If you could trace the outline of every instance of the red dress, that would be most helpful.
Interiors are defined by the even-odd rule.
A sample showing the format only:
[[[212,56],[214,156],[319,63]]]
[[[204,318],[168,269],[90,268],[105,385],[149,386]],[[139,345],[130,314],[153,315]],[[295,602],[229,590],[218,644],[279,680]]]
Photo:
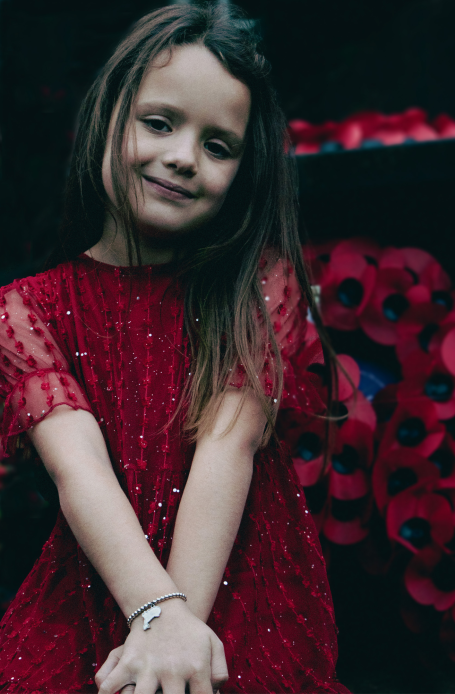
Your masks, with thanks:
[[[12,451],[17,436],[62,403],[93,412],[100,425],[116,473],[155,552],[165,566],[171,545],[174,522],[191,463],[193,449],[182,444],[177,420],[166,433],[155,434],[171,417],[189,365],[187,340],[183,332],[183,303],[168,266],[118,268],[82,257],[34,277],[16,281],[0,292],[0,393],[6,400],[3,421],[3,445]],[[348,692],[336,679],[337,642],[332,601],[318,537],[289,455],[271,444],[256,454],[253,479],[240,529],[208,624],[224,641],[230,678],[222,691],[250,693]],[[97,692],[93,677],[112,649],[123,643],[128,632],[123,614],[78,545],[61,511],[53,532],[0,625],[0,692],[60,694]],[[293,345],[301,345],[305,329],[305,307],[295,286],[292,290],[273,273],[264,279],[265,294],[286,359],[289,383],[291,379]]]

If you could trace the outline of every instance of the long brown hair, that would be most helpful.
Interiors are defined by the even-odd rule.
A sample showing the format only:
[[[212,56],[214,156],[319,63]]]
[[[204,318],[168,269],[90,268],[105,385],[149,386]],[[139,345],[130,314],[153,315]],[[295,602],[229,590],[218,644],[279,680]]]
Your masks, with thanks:
[[[185,428],[194,439],[211,428],[222,396],[232,376],[232,371],[240,362],[244,371],[244,384],[254,390],[262,403],[268,423],[261,443],[266,444],[273,430],[282,387],[282,371],[279,353],[258,280],[258,268],[261,257],[266,252],[294,268],[302,293],[306,297],[322,339],[326,363],[333,365],[333,355],[321,324],[302,257],[298,231],[298,183],[295,162],[285,154],[286,122],[269,77],[270,66],[257,49],[258,40],[240,9],[221,5],[194,6],[185,4],[163,8],[145,16],[136,23],[97,77],[82,104],[65,197],[64,214],[61,232],[63,254],[57,260],[73,257],[100,241],[108,203],[102,182],[101,170],[110,119],[115,105],[120,98],[120,106],[112,141],[112,177],[118,217],[126,232],[129,261],[141,262],[135,216],[128,197],[131,187],[128,172],[122,161],[122,146],[125,131],[143,76],[155,57],[173,47],[198,43],[212,52],[228,72],[247,86],[251,94],[251,110],[242,162],[221,209],[211,222],[192,234],[176,273],[185,288],[185,326],[190,339],[193,363],[180,406],[186,405]],[[269,358],[274,397],[265,396],[258,376]],[[333,376],[335,370],[328,368],[328,379]]]

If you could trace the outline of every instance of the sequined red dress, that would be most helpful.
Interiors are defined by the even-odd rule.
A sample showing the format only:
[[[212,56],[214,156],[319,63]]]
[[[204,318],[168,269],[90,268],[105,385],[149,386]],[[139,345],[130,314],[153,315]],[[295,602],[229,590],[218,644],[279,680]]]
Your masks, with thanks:
[[[0,291],[0,392],[6,400],[3,421],[3,445],[12,448],[15,438],[61,403],[94,412],[106,440],[113,467],[157,556],[166,564],[171,542],[174,522],[191,463],[192,448],[183,449],[177,423],[164,434],[155,434],[170,418],[188,368],[187,342],[182,329],[183,302],[168,267],[116,268],[83,256],[37,276],[18,281]],[[336,632],[332,603],[318,537],[293,471],[291,458],[271,445],[256,455],[254,475],[241,526],[209,623],[225,643],[230,679],[223,691],[255,694],[270,692],[348,692],[336,679],[334,667],[337,655]],[[61,512],[50,538],[0,625],[0,692],[60,694],[97,692],[93,676],[113,648],[123,643],[127,633],[126,621],[104,584],[83,554]],[[266,280],[264,286],[281,344],[292,356],[292,344],[301,344],[305,330],[304,307],[289,287]]]

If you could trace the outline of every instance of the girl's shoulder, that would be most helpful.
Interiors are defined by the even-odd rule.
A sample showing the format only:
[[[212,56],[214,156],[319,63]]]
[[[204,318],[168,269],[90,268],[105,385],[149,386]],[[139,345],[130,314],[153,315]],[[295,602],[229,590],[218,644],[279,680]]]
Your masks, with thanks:
[[[71,286],[92,281],[95,268],[98,274],[103,270],[107,269],[111,274],[117,268],[95,261],[86,254],[82,254],[77,257],[32,275],[16,279],[0,288],[0,297],[12,292],[22,294],[26,293],[33,295],[37,301],[47,303],[65,295],[67,290],[71,291]]]
[[[52,287],[56,287],[61,284],[63,279],[75,261],[68,261],[57,266],[32,275],[18,278],[11,281],[11,282],[0,287],[0,297],[4,298],[9,294],[15,293],[23,297],[30,294],[34,295],[36,299],[40,298],[45,300],[50,295]]]

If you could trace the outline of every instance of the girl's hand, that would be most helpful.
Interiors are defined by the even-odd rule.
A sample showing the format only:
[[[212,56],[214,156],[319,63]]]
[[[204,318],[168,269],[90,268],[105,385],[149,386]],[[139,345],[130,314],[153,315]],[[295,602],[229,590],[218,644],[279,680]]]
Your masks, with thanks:
[[[165,694],[184,694],[187,683],[192,694],[212,694],[228,677],[223,644],[209,627],[195,616],[181,600],[173,600],[162,605],[162,615],[153,621],[149,630],[143,631],[143,621],[140,615],[133,621],[130,633],[123,646],[113,650],[94,678],[99,690],[99,694],[114,694],[128,685],[136,685],[122,691],[137,694],[154,694],[160,689]]]

